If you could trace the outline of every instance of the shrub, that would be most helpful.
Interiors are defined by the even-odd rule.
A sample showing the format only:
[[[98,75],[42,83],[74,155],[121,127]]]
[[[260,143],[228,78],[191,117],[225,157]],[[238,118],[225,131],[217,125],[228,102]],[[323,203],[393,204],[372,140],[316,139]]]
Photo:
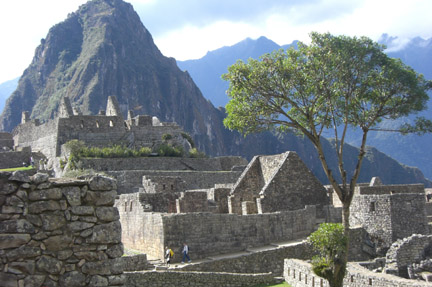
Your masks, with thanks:
[[[165,141],[167,141],[173,138],[174,137],[170,134],[163,134],[162,136],[162,140]]]
[[[184,132],[183,133],[182,131],[181,136],[188,141],[192,148],[196,147],[195,146],[195,144],[191,136],[188,134]]]
[[[175,147],[169,144],[162,144],[158,146],[156,151],[160,155],[158,156],[171,157],[179,157],[183,156],[184,152],[182,147]]]
[[[194,158],[205,158],[206,156],[207,155],[203,152],[200,152],[198,149],[194,148],[193,148],[189,150],[189,157]]]

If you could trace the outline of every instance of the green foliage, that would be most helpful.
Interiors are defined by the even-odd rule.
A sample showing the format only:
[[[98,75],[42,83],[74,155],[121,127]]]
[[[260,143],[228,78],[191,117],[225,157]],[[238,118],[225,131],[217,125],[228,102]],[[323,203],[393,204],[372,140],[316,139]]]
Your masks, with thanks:
[[[200,152],[198,149],[194,148],[193,148],[189,150],[189,157],[194,158],[205,158],[207,157],[205,153],[204,152]]]
[[[188,133],[183,132],[182,131],[181,136],[188,141],[192,148],[196,147],[195,146],[195,144],[192,138]]]
[[[182,157],[184,153],[184,151],[182,147],[172,146],[173,145],[163,143],[156,148],[156,152],[157,152],[159,156],[168,157]]]
[[[95,170],[91,169],[76,169],[74,170],[69,170],[64,173],[62,177],[71,178],[87,177],[87,178],[95,175],[98,174],[109,177],[110,176],[102,172],[96,172]]]
[[[345,258],[348,239],[344,232],[344,225],[337,223],[322,223],[319,228],[308,237],[308,240],[312,245],[314,249],[319,255],[312,258],[312,268],[315,274],[328,280],[331,286],[341,286],[345,272],[346,262],[342,259]]]
[[[163,134],[162,136],[162,140],[165,141],[171,140],[173,137],[171,134]]]

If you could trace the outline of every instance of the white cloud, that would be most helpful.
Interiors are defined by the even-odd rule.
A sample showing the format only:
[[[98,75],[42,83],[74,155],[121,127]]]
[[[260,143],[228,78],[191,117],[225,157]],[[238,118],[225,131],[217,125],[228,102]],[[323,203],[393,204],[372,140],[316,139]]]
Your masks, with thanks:
[[[236,43],[248,37],[253,38],[265,36],[281,45],[290,43],[294,40],[309,41],[308,35],[311,31],[326,32],[349,35],[367,36],[377,41],[383,33],[398,37],[399,43],[404,44],[408,39],[418,36],[425,38],[432,38],[432,18],[429,13],[432,9],[432,1],[428,0],[349,0],[270,0],[266,1],[256,0],[186,0],[182,1],[168,0],[125,0],[132,4],[140,16],[143,23],[149,30],[163,54],[182,60],[202,57],[208,51]],[[0,35],[2,42],[0,49],[0,83],[21,75],[23,71],[31,62],[35,49],[48,32],[49,28],[65,19],[68,13],[76,11],[87,0],[70,0],[66,1],[52,0],[13,0],[15,1],[0,1]]]

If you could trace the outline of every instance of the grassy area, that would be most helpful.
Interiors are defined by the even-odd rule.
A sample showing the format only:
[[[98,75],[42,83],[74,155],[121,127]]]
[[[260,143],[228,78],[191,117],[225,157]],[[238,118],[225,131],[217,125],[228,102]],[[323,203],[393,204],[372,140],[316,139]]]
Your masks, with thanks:
[[[2,171],[10,172],[9,171],[26,170],[31,170],[35,168],[31,166],[27,166],[29,167],[20,167],[14,168],[0,169],[0,173]]]
[[[255,287],[288,287],[292,286],[285,282],[282,283],[274,285],[260,285]]]

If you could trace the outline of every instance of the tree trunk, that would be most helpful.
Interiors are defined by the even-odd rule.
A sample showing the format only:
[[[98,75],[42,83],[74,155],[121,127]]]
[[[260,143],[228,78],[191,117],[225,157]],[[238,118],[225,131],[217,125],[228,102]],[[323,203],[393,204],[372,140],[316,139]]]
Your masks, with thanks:
[[[343,280],[346,273],[346,269],[348,261],[349,245],[349,220],[350,212],[349,208],[350,206],[350,202],[343,202],[343,208],[342,221],[344,228],[344,234],[347,239],[345,249],[345,251],[340,258],[335,259],[334,264],[333,278],[329,283],[330,287],[343,287]]]

